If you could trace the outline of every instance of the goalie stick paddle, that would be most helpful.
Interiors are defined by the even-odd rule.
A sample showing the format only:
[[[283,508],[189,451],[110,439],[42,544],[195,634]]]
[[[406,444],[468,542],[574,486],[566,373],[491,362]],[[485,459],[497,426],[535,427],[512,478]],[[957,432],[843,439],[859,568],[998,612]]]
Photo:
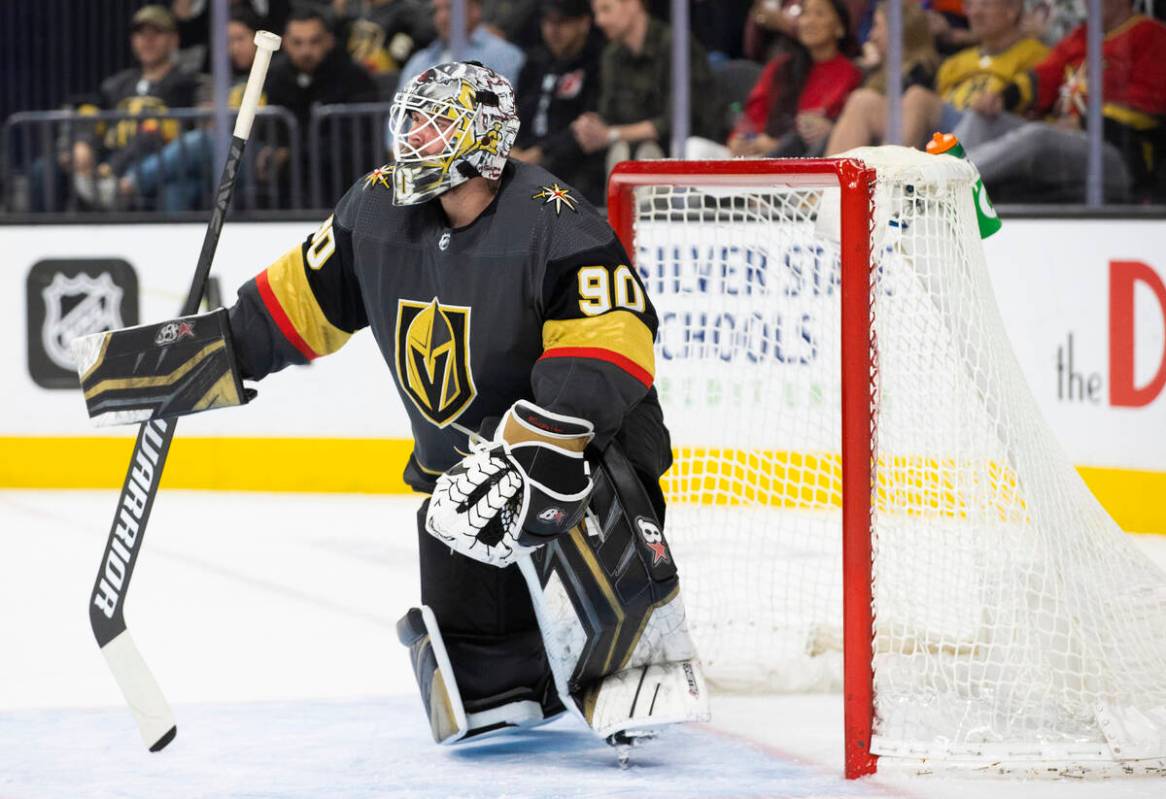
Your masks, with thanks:
[[[88,607],[93,634],[132,712],[144,742],[153,753],[162,750],[176,736],[176,724],[169,704],[130,636],[124,618],[125,600],[176,425],[174,419],[157,419],[141,424]],[[205,234],[192,283],[179,316],[195,314],[203,296],[222,227],[231,200],[243,152],[255,116],[271,56],[280,46],[280,37],[264,30],[255,34],[257,49],[239,109],[226,162],[215,196],[215,206]]]

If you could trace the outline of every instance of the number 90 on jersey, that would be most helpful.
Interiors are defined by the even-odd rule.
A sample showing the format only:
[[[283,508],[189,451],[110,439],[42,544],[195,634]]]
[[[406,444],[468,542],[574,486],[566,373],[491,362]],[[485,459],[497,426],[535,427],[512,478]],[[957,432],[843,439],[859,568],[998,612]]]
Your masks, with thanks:
[[[601,265],[581,267],[578,272],[579,302],[580,311],[587,316],[596,316],[606,313],[614,308],[643,312],[646,306],[644,291],[628,266],[622,264],[613,269]]]

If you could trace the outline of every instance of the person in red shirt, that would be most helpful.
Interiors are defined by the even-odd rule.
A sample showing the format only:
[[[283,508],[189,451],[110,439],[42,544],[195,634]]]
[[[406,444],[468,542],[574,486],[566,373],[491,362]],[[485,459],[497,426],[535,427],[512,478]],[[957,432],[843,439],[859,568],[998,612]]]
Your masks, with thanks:
[[[861,83],[862,73],[846,56],[853,48],[848,10],[842,0],[807,0],[797,20],[797,42],[769,62],[748,96],[744,110],[728,140],[729,151],[738,156],[799,156],[820,154],[849,93]]]
[[[834,155],[856,147],[881,144],[886,136],[889,69],[888,59],[889,35],[887,0],[880,0],[875,7],[872,27],[862,60],[868,61],[869,71],[863,85],[849,96],[840,117],[831,134],[825,150],[826,155]],[[913,1],[902,4],[902,48],[900,89],[904,96],[915,86],[933,90],[940,61],[926,11]]]
[[[1084,183],[1088,145],[1084,133],[1087,102],[1086,23],[1073,30],[1032,70],[1017,77],[1002,92],[983,93],[972,105],[975,125],[961,126],[965,148],[987,184],[1014,183],[1039,189],[1043,196],[1050,196],[1048,189],[1063,189],[1073,195]],[[1164,156],[1162,119],[1166,114],[1166,25],[1133,12],[1131,0],[1103,0],[1101,22],[1104,30],[1102,71],[1105,195],[1116,200],[1162,198],[1159,160]],[[1019,114],[1042,117],[1044,122],[1029,122]],[[1056,196],[1052,199],[1075,199],[1070,196]]]

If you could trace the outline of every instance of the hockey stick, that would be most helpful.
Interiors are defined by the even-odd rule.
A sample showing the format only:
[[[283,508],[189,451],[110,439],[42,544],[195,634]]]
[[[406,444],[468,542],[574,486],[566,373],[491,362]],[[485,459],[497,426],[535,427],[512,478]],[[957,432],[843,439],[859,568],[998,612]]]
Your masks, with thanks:
[[[133,714],[144,741],[152,752],[160,751],[176,736],[176,723],[168,703],[129,634],[124,618],[125,599],[176,425],[175,419],[158,419],[141,424],[89,605],[90,622],[95,638]],[[191,286],[179,316],[195,314],[205,289],[224,219],[230,204],[244,147],[250,132],[272,54],[280,47],[280,37],[265,30],[255,34],[256,52],[239,110],[226,162],[215,197],[215,205],[204,239]]]

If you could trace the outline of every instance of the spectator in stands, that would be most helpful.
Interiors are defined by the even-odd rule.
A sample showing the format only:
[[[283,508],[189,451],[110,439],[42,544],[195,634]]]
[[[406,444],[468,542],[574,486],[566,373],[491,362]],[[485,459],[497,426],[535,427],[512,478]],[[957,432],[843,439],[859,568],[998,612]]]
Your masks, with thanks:
[[[966,0],[921,0],[921,4],[927,9],[929,23],[937,51],[943,56],[950,56],[978,42],[977,37],[971,29],[965,9]]]
[[[886,105],[888,28],[884,1],[880,2],[876,9],[870,36],[870,43],[874,58],[873,63],[868,63],[869,72],[862,86],[851,93],[830,135],[825,151],[829,156],[855,147],[882,143],[886,132]],[[940,58],[935,48],[926,13],[914,2],[905,2],[902,7],[902,46],[901,89],[905,93],[914,86],[933,87]]]
[[[462,60],[477,61],[499,73],[515,86],[525,58],[522,50],[488,30],[482,23],[482,0],[466,0],[465,11],[468,35]],[[433,0],[433,24],[438,36],[429,46],[415,53],[409,60],[399,76],[399,85],[404,86],[414,77],[430,67],[453,60],[453,55],[450,45],[451,15],[451,0]]]
[[[958,126],[966,110],[983,92],[999,92],[1014,78],[1032,68],[1048,54],[1048,48],[1037,39],[1025,36],[1021,24],[1025,9],[1025,0],[965,0],[969,23],[979,45],[965,49],[943,61],[937,74],[935,91],[919,85],[910,87],[904,94],[902,102],[903,142],[912,146],[923,146],[933,131],[954,132],[962,139],[964,133]]]
[[[919,83],[907,87],[902,96],[902,143],[921,148],[933,131],[954,132],[962,139],[962,131],[957,128],[966,110],[978,95],[986,91],[999,91],[1016,76],[1032,68],[1049,52],[1039,40],[1024,36],[1020,24],[1026,0],[966,0],[965,4],[972,32],[981,44],[966,49],[944,60],[939,68],[934,89]],[[869,107],[870,114],[882,117],[876,125],[885,129],[886,102]]]
[[[209,45],[210,37],[210,2],[206,0],[171,0],[170,9],[176,20],[182,51],[182,61],[189,70],[207,72],[211,70]],[[229,13],[239,10],[250,12],[257,20],[262,29],[277,31],[282,30],[290,10],[291,0],[229,0]]]
[[[1025,35],[1040,39],[1050,47],[1055,45],[1086,19],[1086,0],[1031,0],[1027,4],[1027,9],[1021,25]]]
[[[796,41],[770,61],[750,93],[743,113],[728,140],[729,149],[734,156],[779,156],[788,157],[820,155],[848,96],[862,81],[862,73],[847,57],[855,48],[850,32],[849,12],[841,0],[807,0],[797,18]]]
[[[57,159],[45,158],[34,164],[30,185],[30,205],[33,211],[58,210],[67,205],[83,208],[110,208],[116,200],[116,179],[136,161],[158,150],[180,133],[178,123],[147,117],[149,113],[163,114],[173,108],[188,108],[195,104],[198,81],[197,76],[179,69],[174,62],[178,41],[175,19],[164,6],[147,5],[137,11],[131,19],[130,44],[138,65],[109,77],[101,85],[97,102],[88,109],[124,111],[143,118],[92,127],[91,133],[72,142],[69,151]],[[51,209],[43,191],[44,169],[54,172],[50,177],[58,188],[56,205]],[[68,173],[73,177],[74,197],[62,204],[68,194]],[[104,136],[97,135],[104,128]]]
[[[189,211],[209,207],[214,177],[214,143],[210,126],[198,126],[165,145],[160,152],[148,156],[129,168],[118,183],[123,204],[132,207],[154,207],[167,212]],[[235,5],[230,14],[227,38],[228,57],[233,79],[228,96],[230,108],[239,108],[249,72],[257,51],[254,37],[261,24],[259,18],[247,5]],[[198,103],[199,107],[214,108],[208,81]],[[266,105],[266,95],[261,95],[260,105]],[[245,174],[240,174],[238,186],[245,178]]]
[[[462,60],[476,61],[494,70],[516,86],[525,58],[524,52],[489,30],[482,22],[482,0],[466,0],[465,11],[468,35]],[[405,86],[414,77],[430,67],[454,60],[450,42],[451,20],[451,0],[432,0],[432,18],[437,37],[429,46],[414,53],[400,73],[397,86]],[[385,126],[385,141],[387,152],[392,153],[392,140],[390,125]]]
[[[266,82],[270,104],[287,107],[296,117],[303,131],[307,130],[312,105],[323,103],[365,102],[376,99],[376,87],[368,73],[351,59],[345,50],[336,46],[329,15],[319,6],[307,3],[292,7],[283,36],[282,52],[274,58]]]
[[[1044,60],[997,92],[983,92],[973,103],[972,125],[965,127],[965,148],[996,198],[1013,195],[1018,186],[1024,197],[1051,201],[1080,199],[1086,176],[1088,144],[1084,131],[1087,104],[1086,67],[1086,25],[1081,25],[1057,45]],[[1163,199],[1163,156],[1166,152],[1162,123],[1166,110],[1166,25],[1132,12],[1132,0],[1103,0],[1101,21],[1105,35],[1103,42],[1104,152],[1105,194],[1113,200]],[[1048,115],[1044,122],[1028,122],[1018,113]]]
[[[762,63],[769,63],[781,50],[785,50],[796,37],[797,16],[801,13],[801,0],[755,0],[746,19],[743,35],[743,51],[746,58]]]
[[[397,74],[416,50],[427,46],[436,37],[428,0],[368,0],[355,15],[347,19],[345,39],[349,54],[374,77],[391,75],[392,79],[384,78],[383,85],[397,85]],[[385,100],[392,100],[392,92],[382,88],[381,97]]]
[[[337,46],[331,27],[330,15],[320,6],[306,3],[294,6],[289,16],[283,37],[282,51],[273,58],[266,83],[269,105],[286,107],[295,116],[299,125],[301,150],[305,168],[310,161],[309,136],[312,107],[319,104],[374,102],[378,95],[376,84],[368,73],[351,59],[345,50]],[[261,180],[266,180],[273,171],[281,175],[291,153],[286,146],[260,148],[256,161],[257,173]],[[336,130],[328,126],[322,131],[319,156],[323,158],[335,146],[341,146],[336,139]]]
[[[538,46],[542,40],[540,32],[539,12],[540,0],[482,0],[482,17],[484,25],[492,32],[526,52]]]
[[[584,113],[597,110],[599,94],[599,58],[603,45],[602,38],[592,26],[589,0],[541,0],[541,26],[543,43],[529,52],[516,91],[520,128],[511,156],[520,160],[541,165],[573,186],[579,193],[598,206],[604,204],[604,162],[602,152],[584,154],[570,128],[570,123]]]
[[[616,162],[630,158],[663,158],[671,136],[672,110],[671,28],[648,15],[642,0],[591,0],[596,24],[606,35],[609,41],[601,56],[601,87],[598,113],[584,113],[571,126],[580,147],[586,154],[606,150],[608,172]],[[689,46],[691,129],[693,135],[719,140],[723,133],[724,110],[722,101],[713,89],[714,79],[705,52],[691,36]]]
[[[742,45],[744,57],[762,63],[769,63],[780,51],[784,51],[790,43],[796,40],[797,19],[804,5],[803,0],[754,0],[745,19]],[[865,30],[859,35],[859,23],[868,13],[869,0],[845,0],[853,38],[860,43],[866,41]]]

